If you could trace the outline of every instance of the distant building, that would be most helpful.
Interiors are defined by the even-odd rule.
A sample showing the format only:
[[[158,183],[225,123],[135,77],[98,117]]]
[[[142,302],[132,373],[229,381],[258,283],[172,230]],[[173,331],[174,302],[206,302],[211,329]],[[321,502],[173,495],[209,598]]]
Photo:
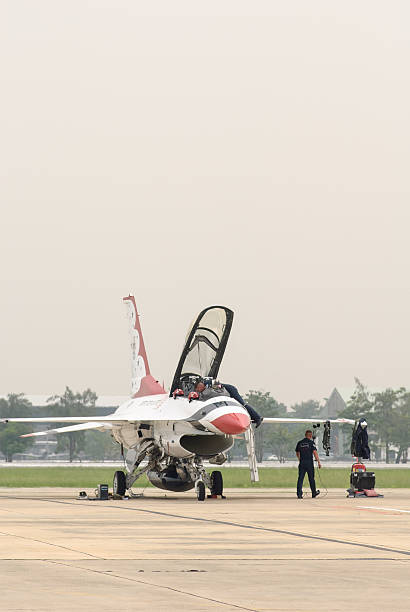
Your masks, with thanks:
[[[333,419],[334,418],[338,418],[339,414],[346,409],[346,404],[339,392],[335,387],[331,394],[321,412],[321,415],[325,418]]]

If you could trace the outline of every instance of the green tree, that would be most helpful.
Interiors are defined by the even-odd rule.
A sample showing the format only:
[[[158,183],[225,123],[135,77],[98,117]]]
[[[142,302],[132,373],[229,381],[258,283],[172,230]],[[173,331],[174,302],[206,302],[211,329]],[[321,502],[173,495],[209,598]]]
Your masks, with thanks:
[[[381,392],[372,394],[374,401],[372,415],[372,425],[375,429],[380,442],[385,446],[386,459],[386,463],[390,463],[390,457],[389,455],[390,447],[394,442],[396,429],[399,426],[397,417],[399,409],[398,404],[405,391],[403,388],[396,390],[389,388]]]
[[[339,416],[343,418],[358,419],[363,417],[367,420],[370,413],[372,412],[374,403],[372,396],[368,390],[358,378],[355,378],[356,387],[353,393],[347,403],[347,407]]]
[[[284,463],[286,459],[293,452],[296,445],[296,438],[294,429],[295,425],[280,424],[276,425],[270,425],[271,431],[267,437],[266,444],[273,450],[273,454],[277,456],[279,462]]]
[[[245,401],[251,405],[262,416],[271,417],[275,417],[286,414],[286,406],[283,404],[278,402],[269,392],[250,390],[245,396]]]
[[[289,416],[300,418],[306,418],[315,417],[319,415],[320,409],[320,405],[319,401],[312,399],[298,403],[291,406],[292,412]]]
[[[0,424],[0,449],[6,458],[6,462],[12,462],[14,454],[22,452],[32,446],[33,442],[32,438],[21,438],[22,435],[29,433],[30,429],[28,425],[17,423]],[[24,397],[24,394],[9,394],[6,399],[0,399],[0,418],[12,418],[27,417],[31,415],[32,406],[28,399]]]
[[[283,460],[283,454],[285,447],[278,434],[277,426],[273,425],[267,426],[262,425],[255,431],[255,450],[257,461],[262,463],[264,452],[271,452],[274,448],[279,460]],[[262,417],[276,417],[286,415],[286,406],[278,402],[269,392],[250,390],[245,397],[246,402],[250,404]]]
[[[85,443],[86,455],[93,460],[101,461],[108,460],[117,461],[121,460],[121,454],[120,445],[114,441],[110,433],[90,430],[85,432]]]
[[[348,403],[345,411],[339,416],[357,419],[364,417],[368,423],[370,445],[373,451],[382,444],[385,448],[386,462],[390,463],[390,450],[392,446],[398,446],[399,450],[397,455],[396,462],[400,462],[401,458],[407,460],[407,450],[410,445],[410,394],[406,389],[402,388],[396,390],[388,388],[381,392],[372,393],[356,378],[356,388]]]
[[[96,412],[95,403],[97,399],[97,395],[89,389],[82,392],[74,392],[68,387],[66,387],[64,394],[50,397],[48,402],[53,411],[55,416],[95,416]],[[69,451],[69,461],[72,462],[85,447],[85,431],[73,432],[63,434],[58,434],[57,441],[57,452]],[[61,423],[60,426],[66,426],[68,423]]]
[[[311,425],[306,423],[302,424],[288,425],[287,428],[289,433],[288,438],[288,454],[295,458],[295,449],[297,441],[304,438],[306,429],[313,426],[315,417],[320,417],[320,402],[316,400],[310,399],[311,400],[306,400],[291,406],[292,412],[287,416],[298,418],[312,418]],[[318,430],[313,429],[315,435],[321,436],[323,430]],[[319,436],[316,441],[317,448],[319,449]]]
[[[386,463],[390,463],[390,448],[394,443],[395,438],[397,439],[396,429],[400,426],[398,422],[399,403],[401,398],[405,392],[403,388],[395,390],[390,388],[378,393],[373,393],[373,408],[371,416],[372,426],[375,430],[380,443],[385,447],[386,453]]]
[[[399,447],[398,453],[396,459],[396,463],[400,463],[401,459],[405,463],[407,463],[408,457],[408,449],[410,445],[410,392],[403,389],[398,401],[396,404],[393,419],[392,442]]]

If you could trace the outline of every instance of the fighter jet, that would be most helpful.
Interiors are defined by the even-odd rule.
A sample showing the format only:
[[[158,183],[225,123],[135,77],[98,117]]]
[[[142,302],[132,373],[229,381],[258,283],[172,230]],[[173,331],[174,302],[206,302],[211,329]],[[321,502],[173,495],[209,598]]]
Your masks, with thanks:
[[[24,436],[40,436],[88,430],[108,431],[121,446],[126,471],[116,470],[113,479],[113,493],[122,497],[145,472],[151,484],[162,489],[179,492],[195,489],[198,501],[206,499],[206,486],[210,491],[210,496],[222,496],[223,489],[222,472],[217,470],[207,473],[203,461],[220,466],[226,461],[226,452],[233,447],[235,437],[245,434],[252,480],[259,480],[254,449],[254,435],[250,417],[246,408],[228,394],[222,385],[215,384],[232,327],[233,311],[223,306],[212,306],[203,310],[190,327],[169,393],[163,387],[151,374],[134,296],[122,298],[127,308],[130,325],[132,364],[132,397],[108,416],[19,418],[2,419],[2,422],[39,423],[70,423],[66,426],[31,433]],[[325,425],[325,436],[329,434],[330,423],[355,423],[348,419],[336,419],[329,421],[312,417],[312,419],[278,418],[264,418],[263,426],[272,423],[312,423]],[[196,391],[199,381],[207,383],[200,394]]]

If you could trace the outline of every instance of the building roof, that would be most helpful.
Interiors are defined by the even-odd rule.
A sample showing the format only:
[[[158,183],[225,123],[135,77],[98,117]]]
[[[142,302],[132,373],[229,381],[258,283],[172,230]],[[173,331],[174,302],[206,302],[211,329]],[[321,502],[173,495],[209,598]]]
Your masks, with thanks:
[[[327,400],[325,405],[321,411],[321,416],[329,418],[337,418],[340,413],[346,408],[346,404],[344,400],[338,390],[335,387]]]

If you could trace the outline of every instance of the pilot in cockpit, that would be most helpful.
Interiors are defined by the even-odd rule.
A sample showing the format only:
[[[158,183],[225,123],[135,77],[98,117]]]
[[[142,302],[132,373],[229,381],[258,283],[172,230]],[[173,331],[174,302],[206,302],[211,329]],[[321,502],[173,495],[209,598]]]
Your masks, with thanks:
[[[218,395],[228,395],[237,401],[243,406],[245,407],[248,412],[252,422],[255,424],[256,428],[260,426],[263,420],[263,416],[262,418],[253,407],[246,403],[235,386],[215,381],[208,377],[196,383],[195,391],[199,394],[201,399],[205,400]]]

